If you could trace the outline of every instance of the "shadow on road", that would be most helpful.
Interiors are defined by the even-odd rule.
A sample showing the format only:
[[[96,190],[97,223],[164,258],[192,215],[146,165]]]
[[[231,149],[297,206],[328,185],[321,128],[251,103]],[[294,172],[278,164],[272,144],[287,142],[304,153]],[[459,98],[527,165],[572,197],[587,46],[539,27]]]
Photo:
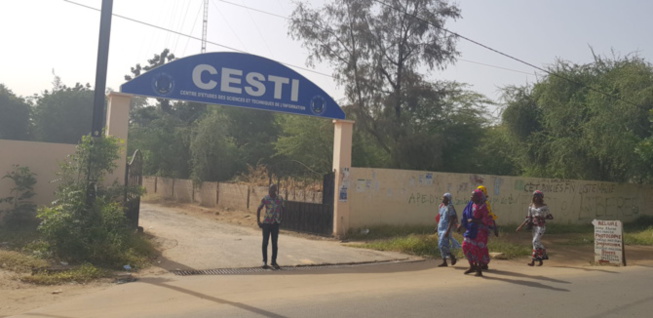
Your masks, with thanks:
[[[139,282],[150,284],[158,287],[167,288],[171,290],[193,296],[203,300],[206,300],[214,302],[218,304],[229,305],[235,307],[257,314],[261,315],[265,317],[275,317],[282,318],[286,316],[284,316],[252,306],[237,302],[234,302],[211,296],[183,288],[175,286],[167,285],[166,283],[172,281],[164,278],[144,278]]]
[[[570,284],[570,282],[561,280],[554,279],[549,277],[541,276],[533,276],[515,272],[500,270],[491,270],[487,272],[490,274],[495,274],[509,276],[520,277],[532,279],[537,280],[542,280],[551,282],[556,283]]]
[[[488,276],[487,275],[487,274],[482,277],[488,280],[495,280],[524,286],[529,287],[539,288],[565,292],[570,292],[570,290],[546,285],[541,283],[529,281],[513,279],[509,279],[490,276]]]
[[[280,270],[267,269],[263,269],[259,267],[235,268],[222,268],[203,270],[196,270],[180,271],[170,270],[171,272],[180,276],[207,275],[305,275],[312,275],[317,274],[324,275],[358,273],[396,273],[426,270],[433,268],[433,264],[430,264],[424,260],[411,260],[389,261],[355,263],[337,264],[318,264],[314,265],[282,266]]]
[[[586,271],[594,271],[608,273],[616,274],[620,273],[616,271],[611,271],[602,269],[585,267],[564,266],[563,266],[553,266],[551,267],[560,268],[564,268],[581,270]]]

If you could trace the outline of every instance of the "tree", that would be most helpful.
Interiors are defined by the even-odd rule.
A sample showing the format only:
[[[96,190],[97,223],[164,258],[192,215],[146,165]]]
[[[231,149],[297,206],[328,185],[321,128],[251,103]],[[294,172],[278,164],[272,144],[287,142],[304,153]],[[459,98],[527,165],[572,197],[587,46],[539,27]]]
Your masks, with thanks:
[[[396,148],[412,137],[410,124],[414,123],[405,115],[427,105],[415,93],[422,91],[422,96],[429,95],[430,85],[426,84],[421,70],[443,69],[446,64],[454,61],[457,54],[455,47],[455,37],[443,29],[446,20],[460,18],[459,8],[442,0],[391,0],[383,2],[368,0],[336,0],[319,10],[314,10],[300,2],[292,14],[289,33],[294,39],[301,40],[310,53],[308,63],[327,61],[335,68],[334,75],[336,81],[344,86],[346,95],[350,102],[358,127],[364,128],[397,163],[402,161],[396,156],[404,152]]]
[[[653,178],[653,167],[641,151],[646,142],[653,134],[653,130],[648,115],[653,106],[653,66],[637,56],[611,59],[595,56],[594,62],[582,66],[559,60],[550,69],[550,74],[532,87],[522,89],[510,99],[503,115],[504,123],[521,144],[520,165],[526,174],[536,176],[598,180],[618,182],[644,182]]]
[[[329,121],[321,118],[283,114],[278,116],[278,121],[282,131],[278,139],[274,145],[277,155],[282,160],[277,163],[281,164],[285,161],[291,161],[296,163],[283,165],[283,166],[295,168],[294,174],[290,171],[286,172],[287,174],[298,175],[315,174],[320,176],[331,171],[333,156],[333,124]]]
[[[17,97],[14,93],[2,84],[0,84],[0,139],[28,140],[30,137],[30,120],[31,110],[29,104],[25,102],[22,98]]]
[[[124,75],[125,80],[129,81],[143,73],[169,62],[173,61],[175,58],[174,54],[170,53],[170,50],[166,48],[159,54],[155,54],[152,59],[147,60],[148,65],[142,67],[139,62],[135,67],[131,67],[130,71],[132,75]],[[157,99],[158,103],[158,108],[166,113],[170,113],[172,109],[169,99]]]
[[[230,126],[226,117],[220,112],[213,112],[198,122],[194,130],[191,146],[190,145],[192,160],[192,175],[194,180],[201,181],[225,181],[230,179],[237,173],[239,166],[246,167],[242,163],[238,161],[239,156],[239,152],[228,132]]]
[[[129,153],[139,149],[144,153],[145,173],[168,177],[187,178],[191,177],[193,171],[191,153],[192,130],[194,125],[207,114],[207,105],[193,102],[179,101],[172,101],[158,97],[156,105],[152,106],[141,103],[134,105],[130,112],[130,134]],[[138,64],[130,69],[131,75],[125,75],[125,79],[129,80],[166,63],[173,61],[175,57],[169,49],[165,49],[159,54],[155,54],[153,58],[148,60],[148,65],[144,66]]]
[[[82,136],[89,134],[91,131],[92,109],[94,93],[89,84],[83,85],[78,83],[73,87],[68,87],[64,85],[56,85],[52,91],[44,91],[42,95],[37,97],[33,115],[34,127],[34,138],[39,141],[76,144],[80,141]]]
[[[191,126],[175,117],[153,109],[154,114],[150,121],[145,125],[132,125],[129,132],[130,140],[128,145],[130,153],[138,149],[142,150],[144,162],[144,174],[155,175],[166,177],[183,178],[189,178],[191,175],[191,156],[190,152],[191,134]]]
[[[392,158],[397,161],[393,165],[401,168],[439,171],[466,172],[475,172],[478,165],[478,158],[476,150],[483,136],[483,130],[488,122],[483,106],[490,103],[485,97],[480,94],[467,90],[465,85],[453,82],[437,82],[419,90],[413,90],[410,95],[416,107],[406,114],[406,133],[401,136],[395,149],[396,153]]]
[[[246,165],[255,166],[261,164],[266,165],[271,163],[275,154],[274,142],[278,139],[280,127],[275,118],[280,115],[273,112],[267,111],[236,107],[222,106],[217,109],[224,115],[228,123],[227,135],[233,142],[238,151],[239,155],[238,160],[241,164],[238,168],[239,172],[245,171]],[[295,119],[299,116],[293,116]]]

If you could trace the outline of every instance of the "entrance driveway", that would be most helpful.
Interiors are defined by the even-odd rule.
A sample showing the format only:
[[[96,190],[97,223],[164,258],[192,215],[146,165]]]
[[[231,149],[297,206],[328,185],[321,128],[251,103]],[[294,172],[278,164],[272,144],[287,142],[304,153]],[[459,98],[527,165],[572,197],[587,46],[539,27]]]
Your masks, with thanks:
[[[228,224],[186,213],[182,209],[147,203],[142,203],[139,224],[146,232],[155,236],[163,251],[162,257],[158,261],[157,266],[169,271],[180,270],[205,270],[231,268],[256,268],[262,265],[261,247],[262,233],[256,229]],[[311,239],[290,235],[282,232],[279,237],[278,263],[283,267],[292,267],[300,265],[344,264],[378,262],[405,261],[419,259],[401,253],[377,251],[346,246],[336,240],[315,238]]]

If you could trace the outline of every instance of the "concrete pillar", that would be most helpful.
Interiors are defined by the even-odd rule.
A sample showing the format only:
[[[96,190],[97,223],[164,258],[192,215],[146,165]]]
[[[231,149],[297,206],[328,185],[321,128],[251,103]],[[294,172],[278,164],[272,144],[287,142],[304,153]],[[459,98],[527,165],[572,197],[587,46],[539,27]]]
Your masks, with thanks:
[[[106,122],[106,130],[105,134],[108,136],[113,136],[119,138],[123,141],[121,149],[120,158],[117,167],[110,176],[107,176],[107,181],[109,184],[117,180],[120,184],[124,183],[127,160],[127,151],[128,129],[130,106],[132,95],[115,92],[111,92],[108,96],[108,100]]]
[[[354,121],[348,120],[333,120],[334,126],[333,169],[335,174],[334,191],[334,205],[333,203],[334,215],[333,232],[335,236],[340,237],[344,236],[349,228],[350,212],[348,198],[352,184],[349,175],[349,170],[351,166],[352,143],[353,127]]]

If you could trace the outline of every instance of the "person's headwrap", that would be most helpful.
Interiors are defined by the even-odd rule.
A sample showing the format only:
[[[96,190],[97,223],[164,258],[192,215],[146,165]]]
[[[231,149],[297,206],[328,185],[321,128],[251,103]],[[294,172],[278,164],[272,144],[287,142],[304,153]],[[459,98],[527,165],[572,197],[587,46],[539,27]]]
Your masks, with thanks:
[[[498,219],[498,217],[497,215],[493,213],[491,205],[489,201],[485,203],[488,209],[488,213],[492,218],[494,220]],[[477,189],[482,191],[485,196],[486,200],[488,196],[487,188],[485,186],[481,185],[477,187]]]
[[[474,200],[472,201],[480,201],[482,202],[486,198],[483,192],[484,191],[478,190],[480,189],[475,189],[473,192],[472,197]]]
[[[533,196],[539,196],[540,198],[544,198],[544,196],[543,192],[539,190],[535,190],[533,193]]]
[[[445,193],[444,192],[443,197],[446,197],[448,200],[450,205],[452,201],[452,197],[451,193]]]

